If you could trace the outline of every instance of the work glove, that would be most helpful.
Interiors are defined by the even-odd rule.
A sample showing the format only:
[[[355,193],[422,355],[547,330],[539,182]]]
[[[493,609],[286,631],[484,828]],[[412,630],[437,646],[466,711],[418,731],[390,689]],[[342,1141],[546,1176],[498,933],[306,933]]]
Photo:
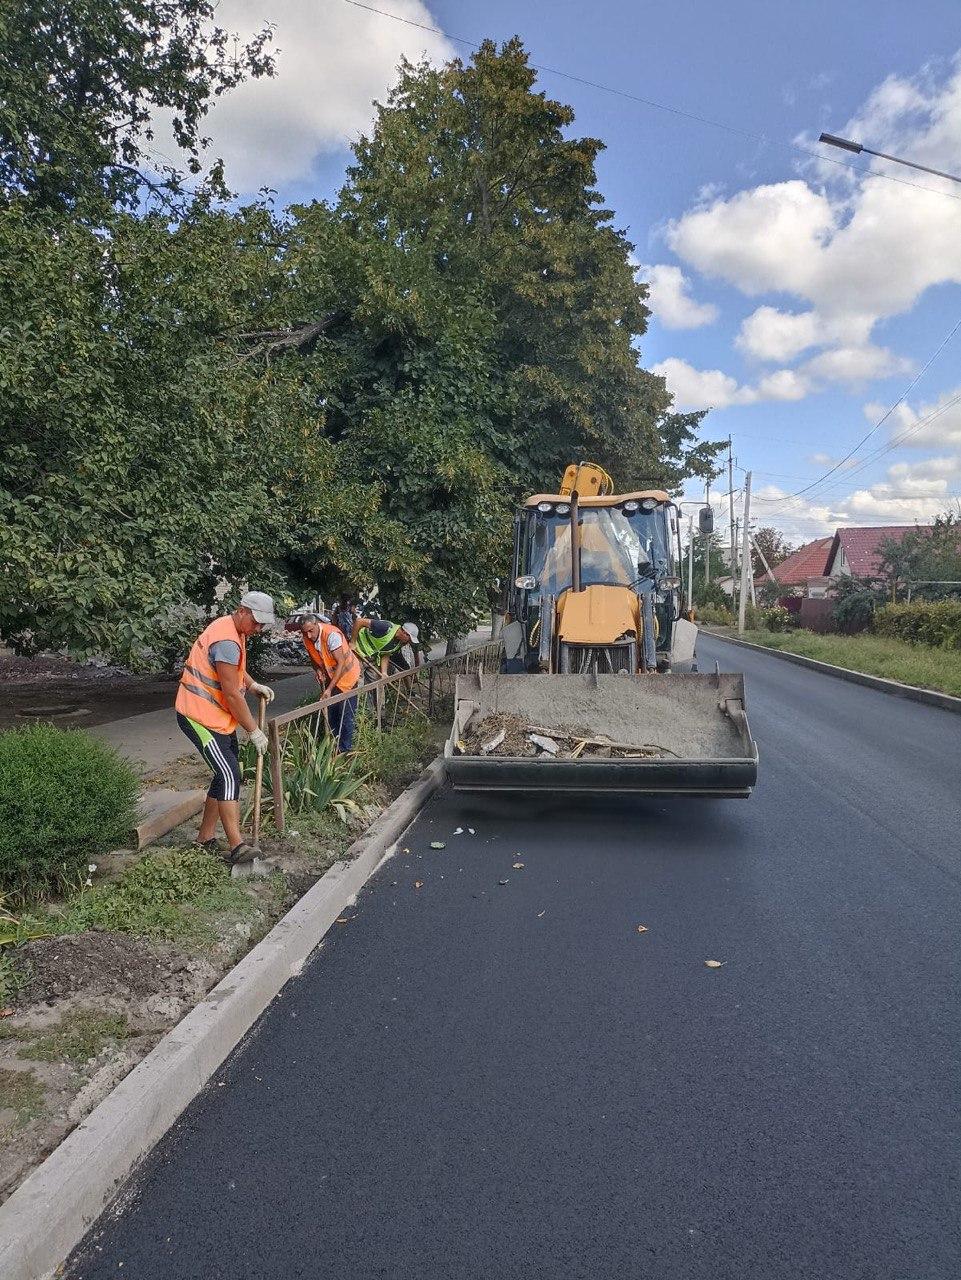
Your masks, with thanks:
[[[267,750],[268,744],[268,740],[267,736],[263,730],[257,728],[249,733],[249,740],[253,745],[259,756],[263,756]]]
[[[275,694],[273,689],[263,684],[252,682],[249,686],[249,691],[256,695],[264,698],[268,704],[273,701]]]

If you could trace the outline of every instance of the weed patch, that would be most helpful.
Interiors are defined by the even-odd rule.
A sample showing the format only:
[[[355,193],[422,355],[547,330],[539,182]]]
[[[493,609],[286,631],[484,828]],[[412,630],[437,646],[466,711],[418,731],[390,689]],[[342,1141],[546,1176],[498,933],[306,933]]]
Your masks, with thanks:
[[[257,907],[242,882],[232,880],[224,863],[200,850],[173,850],[161,854],[148,856],[126,868],[116,882],[83,891],[68,899],[59,913],[47,916],[43,922],[55,933],[77,933],[92,930],[137,934],[156,939],[178,940],[189,945],[208,945],[217,939],[216,919],[227,914],[250,915]]]
[[[63,1016],[59,1024],[44,1033],[22,1041],[18,1050],[18,1057],[46,1062],[68,1061],[76,1065],[98,1056],[107,1044],[123,1041],[130,1032],[126,1016],[118,1014],[114,1015],[79,1010]]]
[[[14,1130],[22,1127],[40,1115],[44,1109],[44,1092],[41,1084],[32,1071],[18,1071],[7,1069],[0,1069],[0,1110],[10,1110],[15,1114],[13,1123],[0,1129],[0,1139],[5,1138]]]

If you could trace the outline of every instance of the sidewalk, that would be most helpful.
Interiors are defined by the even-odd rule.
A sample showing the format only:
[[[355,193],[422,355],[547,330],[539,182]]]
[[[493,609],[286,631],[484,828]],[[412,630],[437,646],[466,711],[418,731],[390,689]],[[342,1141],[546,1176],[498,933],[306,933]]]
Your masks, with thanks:
[[[146,773],[155,772],[180,759],[194,757],[194,751],[179,728],[172,705],[168,708],[144,713],[90,727],[89,732],[106,741]],[[271,715],[292,710],[319,688],[312,670],[304,669],[296,674],[277,679],[272,683],[276,696],[270,707]],[[490,639],[490,626],[471,631],[464,642],[466,646],[474,646]],[[432,659],[443,657],[446,651],[446,640],[440,640],[432,646],[428,656]],[[176,691],[172,685],[171,700]]]

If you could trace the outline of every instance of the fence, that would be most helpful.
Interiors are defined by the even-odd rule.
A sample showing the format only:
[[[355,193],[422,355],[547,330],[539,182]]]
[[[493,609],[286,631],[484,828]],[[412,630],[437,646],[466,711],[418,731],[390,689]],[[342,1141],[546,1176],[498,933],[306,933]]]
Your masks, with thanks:
[[[454,681],[457,675],[499,669],[502,649],[502,643],[498,640],[478,645],[459,653],[428,661],[420,666],[381,678],[371,679],[349,692],[325,698],[273,717],[267,723],[269,762],[273,799],[273,817],[278,834],[284,834],[286,824],[283,768],[285,736],[289,725],[304,718],[325,716],[330,707],[351,698],[366,699],[375,712],[378,732],[391,731],[400,719],[412,712],[431,716],[436,708],[448,701],[453,704]],[[259,830],[261,798],[257,796],[254,816],[255,830]]]

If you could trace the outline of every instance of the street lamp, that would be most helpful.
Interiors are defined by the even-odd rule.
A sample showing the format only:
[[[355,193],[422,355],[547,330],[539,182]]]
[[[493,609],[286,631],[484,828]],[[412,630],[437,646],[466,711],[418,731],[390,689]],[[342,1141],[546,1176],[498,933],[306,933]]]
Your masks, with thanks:
[[[871,149],[859,143],[824,132],[818,137],[820,142],[857,154],[865,153],[961,184],[961,177],[920,164]]]

